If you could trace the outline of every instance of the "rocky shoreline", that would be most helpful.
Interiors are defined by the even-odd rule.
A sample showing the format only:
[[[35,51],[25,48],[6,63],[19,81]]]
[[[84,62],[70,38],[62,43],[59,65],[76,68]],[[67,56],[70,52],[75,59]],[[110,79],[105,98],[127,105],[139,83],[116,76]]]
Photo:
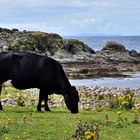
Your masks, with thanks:
[[[96,52],[88,46],[82,42],[76,39],[64,39],[59,35],[55,33],[48,33],[36,31],[19,31],[18,29],[14,29],[10,30],[11,29],[0,28],[0,51],[26,52],[35,53],[51,57],[59,61],[62,65],[69,79],[94,78],[92,77],[124,77],[128,75],[123,75],[122,72],[135,72],[140,71],[140,53],[139,53],[134,50],[126,50],[125,46],[124,45],[117,42],[109,41],[107,42],[105,47],[100,51]]]
[[[78,86],[76,87],[78,91],[80,96],[80,100],[79,107],[82,108],[87,108],[92,110],[95,109],[101,105],[105,107],[108,107],[110,102],[111,101],[106,99],[115,98],[122,95],[126,94],[128,92],[133,94],[135,98],[139,97],[140,95],[140,88],[128,89],[130,88],[116,88],[100,87],[94,86],[96,87],[90,86]],[[38,101],[39,90],[37,89],[27,89],[29,90],[20,91],[22,92],[21,96],[26,97],[25,104],[25,106],[36,105],[37,105]],[[55,95],[49,95],[49,105],[50,107],[54,107],[65,106],[64,103],[63,97],[60,95],[53,94]],[[13,98],[11,93],[7,91],[8,92],[6,97],[1,99],[2,104],[5,106],[17,106],[18,104],[18,99],[17,97]]]

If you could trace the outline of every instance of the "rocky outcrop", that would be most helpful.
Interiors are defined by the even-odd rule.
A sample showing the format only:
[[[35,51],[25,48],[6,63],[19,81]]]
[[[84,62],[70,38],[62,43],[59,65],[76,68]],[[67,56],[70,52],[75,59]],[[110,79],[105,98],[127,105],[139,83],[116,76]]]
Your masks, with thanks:
[[[132,50],[128,52],[130,53],[129,54],[133,57],[139,57],[140,55],[136,50]]]
[[[94,50],[93,50],[86,45],[82,42],[76,39],[64,39],[64,42],[63,49],[72,54],[75,54],[83,52],[87,52],[93,54],[95,53]]]
[[[50,34],[42,32],[30,32],[23,30],[25,31],[21,32],[15,29],[10,30],[8,29],[0,29],[0,45],[1,51],[9,50],[18,51],[24,51],[29,52],[42,53],[50,55],[53,55],[55,51],[56,51],[59,46],[60,42],[62,41],[62,37],[57,34]]]
[[[54,57],[59,59],[66,58],[73,58],[73,56],[74,54],[78,56],[79,58],[81,55],[85,55],[94,53],[94,51],[82,42],[78,40],[64,40],[60,35],[53,33],[48,33],[36,31],[25,31],[25,30],[21,32],[16,29],[12,29],[12,30],[0,28],[0,51],[11,51],[9,50],[16,51],[20,51],[37,53],[46,55]],[[79,57],[78,55],[79,53]]]
[[[106,46],[101,50],[104,51],[116,51],[119,52],[117,51],[121,52],[125,52],[126,51],[125,46],[120,43],[112,41],[108,41],[106,44]]]

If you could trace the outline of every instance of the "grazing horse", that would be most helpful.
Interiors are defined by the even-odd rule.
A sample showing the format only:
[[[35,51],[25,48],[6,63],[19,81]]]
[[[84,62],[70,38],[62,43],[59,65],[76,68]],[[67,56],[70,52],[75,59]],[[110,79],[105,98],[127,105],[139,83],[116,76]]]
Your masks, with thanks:
[[[78,92],[74,86],[72,86],[67,78],[61,65],[55,60],[51,58],[45,56],[41,56],[36,54],[30,53],[23,53],[5,52],[1,52],[0,55],[0,92],[2,88],[2,84],[6,81],[10,79],[13,86],[18,89],[23,89],[36,88],[40,89],[39,96],[39,101],[37,106],[37,110],[41,112],[41,104],[44,99],[45,105],[45,111],[50,111],[48,104],[48,95],[49,95],[54,93],[63,95],[67,107],[71,112],[72,113],[78,113],[78,105],[79,99]],[[0,101],[0,110],[3,110],[3,108]]]

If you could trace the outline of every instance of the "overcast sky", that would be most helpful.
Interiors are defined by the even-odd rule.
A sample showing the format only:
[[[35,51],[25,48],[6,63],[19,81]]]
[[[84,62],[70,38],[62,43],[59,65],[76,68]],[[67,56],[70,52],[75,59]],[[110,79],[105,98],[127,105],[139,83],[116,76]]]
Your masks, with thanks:
[[[109,34],[132,35],[140,35],[140,0],[0,0],[0,27],[13,28],[17,28],[21,30],[34,30],[48,32],[53,32],[58,33],[61,35],[71,35],[83,33],[98,34]]]

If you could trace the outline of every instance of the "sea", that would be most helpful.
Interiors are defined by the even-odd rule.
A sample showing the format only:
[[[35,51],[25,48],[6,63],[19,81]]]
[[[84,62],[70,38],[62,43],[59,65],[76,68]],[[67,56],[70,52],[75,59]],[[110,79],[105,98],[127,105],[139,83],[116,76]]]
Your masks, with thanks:
[[[108,40],[109,41],[115,41],[120,43],[125,46],[126,49],[129,50],[135,50],[140,53],[140,36],[64,36],[64,38],[69,39],[77,39],[83,42],[89,46],[91,48],[96,51],[99,51],[105,47],[105,46]]]
[[[115,41],[120,43],[125,46],[126,49],[129,50],[134,50],[140,53],[140,36],[66,36],[62,38],[69,39],[77,39],[83,42],[95,51],[99,51],[103,49],[108,41]],[[113,78],[103,77],[99,78],[83,79],[70,80],[70,81],[72,85],[89,86],[94,86],[109,87],[126,88],[140,88],[140,72],[135,72],[137,73],[131,72],[133,73],[128,72],[130,73],[124,73],[130,76],[129,78]]]

